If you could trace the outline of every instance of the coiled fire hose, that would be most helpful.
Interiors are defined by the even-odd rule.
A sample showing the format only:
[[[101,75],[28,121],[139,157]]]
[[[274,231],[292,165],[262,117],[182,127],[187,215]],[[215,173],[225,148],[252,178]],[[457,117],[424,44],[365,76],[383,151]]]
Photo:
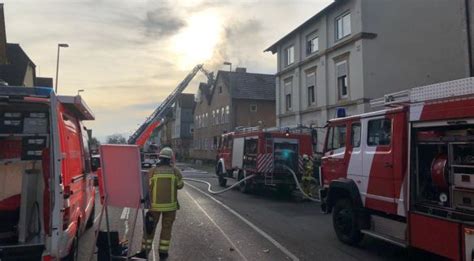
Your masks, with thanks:
[[[211,190],[212,185],[209,182],[202,180],[190,178],[183,178],[183,180],[202,183],[207,185],[208,187],[207,191],[212,194],[220,194],[224,192],[228,191],[237,186],[241,183],[246,181],[255,177],[257,175],[250,175],[241,180],[227,188],[219,191],[215,191]]]
[[[211,194],[220,194],[230,190],[235,187],[239,185],[239,184],[255,177],[257,176],[254,174],[249,176],[248,176],[227,188],[222,190],[216,191],[211,190],[212,184],[206,181],[198,179],[190,178],[183,178],[183,181],[184,180],[201,183],[206,184],[208,187],[207,191]],[[321,202],[321,200],[317,198],[314,198],[305,193],[302,188],[294,171],[286,165],[281,165],[290,172],[296,184],[298,189],[302,194],[304,197],[314,202]]]

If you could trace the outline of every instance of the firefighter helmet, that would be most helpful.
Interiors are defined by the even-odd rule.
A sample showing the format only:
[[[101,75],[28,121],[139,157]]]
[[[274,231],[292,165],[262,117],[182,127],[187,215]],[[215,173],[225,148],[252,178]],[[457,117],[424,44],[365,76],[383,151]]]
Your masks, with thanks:
[[[304,161],[308,161],[309,160],[309,156],[307,154],[303,154],[303,159]]]
[[[162,149],[159,154],[159,158],[163,158],[172,159],[173,151],[171,148],[167,147],[166,147]]]

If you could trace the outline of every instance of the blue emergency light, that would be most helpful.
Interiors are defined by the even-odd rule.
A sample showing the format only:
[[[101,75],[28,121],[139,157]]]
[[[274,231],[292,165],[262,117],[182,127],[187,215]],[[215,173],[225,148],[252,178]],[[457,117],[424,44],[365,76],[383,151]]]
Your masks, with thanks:
[[[336,110],[336,118],[341,118],[346,117],[346,109],[342,107],[338,108]]]

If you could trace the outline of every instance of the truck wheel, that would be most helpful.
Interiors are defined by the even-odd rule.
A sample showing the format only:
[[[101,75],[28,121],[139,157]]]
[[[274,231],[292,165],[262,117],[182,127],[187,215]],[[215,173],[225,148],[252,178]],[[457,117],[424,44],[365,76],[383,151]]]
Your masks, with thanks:
[[[358,224],[357,217],[353,204],[349,198],[342,198],[337,201],[334,207],[332,216],[334,229],[339,240],[344,243],[351,245],[357,245],[361,241],[362,237]]]
[[[250,185],[248,181],[245,181],[239,184],[239,189],[242,193],[246,193],[250,192]],[[244,172],[243,171],[239,171],[238,177],[238,181],[240,181],[245,178]]]
[[[95,202],[91,211],[91,213],[87,221],[86,225],[86,229],[90,228],[94,225],[95,211]]]

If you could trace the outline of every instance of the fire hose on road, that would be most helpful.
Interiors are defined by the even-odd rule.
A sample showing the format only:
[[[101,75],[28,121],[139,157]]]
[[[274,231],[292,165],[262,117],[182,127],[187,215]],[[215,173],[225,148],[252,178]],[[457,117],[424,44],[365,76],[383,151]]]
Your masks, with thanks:
[[[183,178],[183,180],[201,183],[206,184],[208,187],[207,191],[211,194],[220,194],[228,191],[244,182],[253,178],[257,176],[254,174],[248,176],[227,188],[218,191],[214,191],[211,189],[212,185],[212,184],[206,181],[198,179],[190,178]],[[302,188],[295,173],[292,169],[285,165],[281,165],[289,171],[293,178],[296,184],[298,189],[302,194],[304,197],[314,202],[321,202],[321,200],[317,198],[314,198],[305,193]]]

